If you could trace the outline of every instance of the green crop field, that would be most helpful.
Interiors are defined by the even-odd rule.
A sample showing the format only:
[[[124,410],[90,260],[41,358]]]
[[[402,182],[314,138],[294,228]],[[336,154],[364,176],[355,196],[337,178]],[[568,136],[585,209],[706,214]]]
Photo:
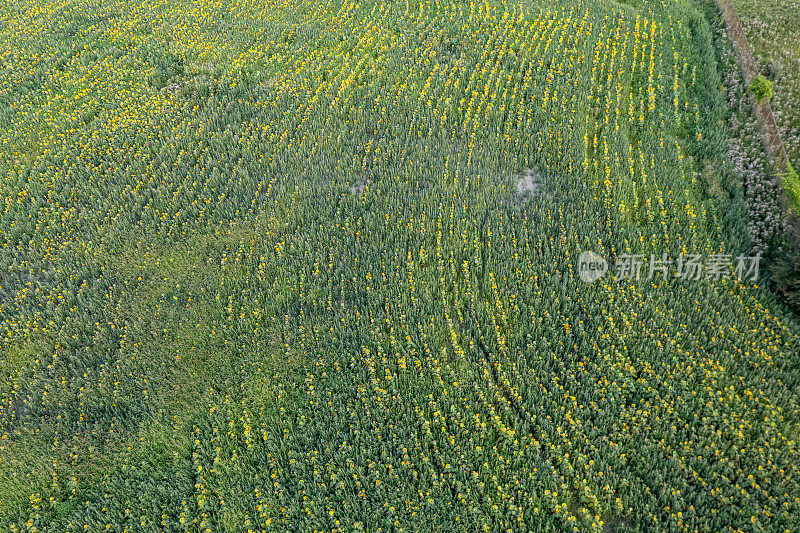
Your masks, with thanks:
[[[800,501],[800,322],[761,280],[734,275],[739,260],[753,250],[750,214],[737,165],[728,158],[729,114],[708,7],[685,0],[470,1],[230,0],[10,0],[0,8],[0,356],[0,526],[11,531],[291,531],[787,531],[796,531]],[[638,278],[606,275],[590,283],[578,276],[585,250],[613,261],[642,254],[652,274],[653,257],[731,257],[729,269],[689,279],[671,271]]]

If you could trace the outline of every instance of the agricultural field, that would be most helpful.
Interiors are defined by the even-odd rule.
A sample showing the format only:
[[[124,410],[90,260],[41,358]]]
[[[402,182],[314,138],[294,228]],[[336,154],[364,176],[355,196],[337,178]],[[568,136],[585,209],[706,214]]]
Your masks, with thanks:
[[[774,84],[773,95],[770,101],[779,128],[791,160],[800,162],[800,48],[797,43],[800,36],[800,2],[793,0],[779,0],[768,2],[753,2],[749,0],[732,0],[737,11],[756,61],[762,74]]]
[[[707,5],[683,0],[569,1],[185,0],[10,0],[0,10],[0,199],[0,525],[11,531],[465,531],[796,531],[800,507],[800,322],[760,280],[735,275],[736,259],[755,247],[741,170],[730,159],[730,117]],[[582,280],[578,256],[587,250],[612,261],[627,257],[733,257],[729,269],[691,279],[669,273]]]

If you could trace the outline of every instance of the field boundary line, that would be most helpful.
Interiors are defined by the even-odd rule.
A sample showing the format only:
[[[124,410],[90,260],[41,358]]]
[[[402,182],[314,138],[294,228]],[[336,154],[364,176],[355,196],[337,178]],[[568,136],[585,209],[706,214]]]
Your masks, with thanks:
[[[758,67],[751,53],[749,44],[738,16],[731,0],[715,0],[725,20],[729,36],[734,46],[736,52],[738,63],[745,79],[748,90],[751,83],[758,74]],[[777,173],[786,172],[788,160],[786,149],[780,134],[769,103],[766,99],[759,103],[753,94],[751,95],[754,101],[754,110],[760,126],[765,146],[769,156],[775,161]]]

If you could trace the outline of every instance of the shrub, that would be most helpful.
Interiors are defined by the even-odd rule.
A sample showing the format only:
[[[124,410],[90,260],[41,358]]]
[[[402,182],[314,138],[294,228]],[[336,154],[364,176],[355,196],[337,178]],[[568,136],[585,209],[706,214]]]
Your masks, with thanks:
[[[787,165],[786,172],[783,174],[782,183],[786,196],[789,207],[794,210],[796,214],[800,215],[800,177],[797,172],[793,167],[790,162],[787,161]]]
[[[774,83],[766,79],[763,75],[759,75],[750,83],[750,89],[756,97],[759,103],[766,99],[767,100],[771,99],[773,93],[772,84]]]

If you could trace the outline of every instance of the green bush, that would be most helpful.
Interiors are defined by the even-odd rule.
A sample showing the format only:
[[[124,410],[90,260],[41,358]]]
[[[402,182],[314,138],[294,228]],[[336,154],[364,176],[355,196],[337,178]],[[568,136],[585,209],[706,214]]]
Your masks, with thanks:
[[[800,177],[797,172],[793,167],[790,162],[787,161],[787,167],[782,179],[783,190],[785,191],[786,197],[790,208],[794,210],[796,214],[800,215]]]
[[[765,100],[770,100],[773,93],[772,85],[774,83],[766,79],[763,75],[759,75],[750,83],[750,89],[756,97],[759,103]]]

